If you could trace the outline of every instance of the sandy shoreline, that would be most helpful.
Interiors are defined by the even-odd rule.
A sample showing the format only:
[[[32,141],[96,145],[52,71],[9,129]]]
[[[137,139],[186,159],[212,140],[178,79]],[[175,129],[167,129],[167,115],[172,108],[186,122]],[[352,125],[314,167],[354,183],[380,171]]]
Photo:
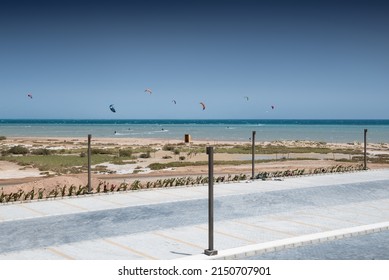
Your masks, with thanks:
[[[92,142],[95,144],[105,144],[132,145],[154,145],[177,144],[183,144],[185,139],[176,139],[154,138],[126,138],[104,137],[92,137]],[[83,138],[79,137],[7,137],[6,141],[2,142],[8,142],[28,144],[41,143],[48,144],[58,142],[80,144],[86,144],[88,140],[87,137]],[[251,143],[249,140],[245,141],[232,141],[227,140],[223,141],[209,140],[204,140],[200,139],[191,141],[190,144],[195,145],[218,145],[222,144],[227,145],[234,145],[247,144]]]
[[[251,145],[251,141],[218,141],[196,140],[190,143],[184,143],[184,139],[124,138],[92,138],[92,148],[121,148],[151,147],[154,151],[149,158],[138,158],[132,163],[119,164],[105,163],[101,164],[109,169],[111,174],[93,174],[93,179],[95,184],[102,180],[117,184],[124,181],[129,182],[135,180],[153,180],[170,177],[207,175],[207,165],[193,166],[186,166],[156,170],[150,170],[146,167],[153,163],[164,163],[174,161],[179,161],[178,156],[169,151],[163,150],[164,145],[171,145],[177,147],[204,149],[204,152],[182,154],[185,162],[206,162],[205,146],[228,147],[243,145],[247,146]],[[49,178],[36,168],[29,166],[22,166],[8,161],[0,160],[0,186],[7,191],[14,191],[18,189],[45,188],[55,185],[73,184],[78,185],[87,183],[86,174],[66,174]],[[256,155],[265,158],[272,159],[272,161],[257,164],[256,169],[263,171],[302,169],[333,166],[339,164],[335,160],[343,157],[347,159],[347,155],[333,153],[321,154],[305,153],[307,154],[284,154]],[[87,149],[87,138],[73,137],[8,137],[0,142],[0,147],[2,151],[18,145],[26,147],[32,150],[42,148],[54,151],[58,150]],[[256,142],[257,147],[269,145],[284,147],[314,147],[319,148],[363,150],[363,143],[328,143],[312,141],[274,141],[270,142]],[[215,165],[215,174],[251,174],[251,164],[227,164],[225,165]],[[368,144],[367,149],[370,156],[389,155],[389,143],[380,144]],[[248,160],[252,157],[249,153],[243,154],[219,153],[214,155],[217,161]],[[370,164],[369,168],[386,168],[388,164]],[[303,160],[292,160],[296,157],[306,158]]]

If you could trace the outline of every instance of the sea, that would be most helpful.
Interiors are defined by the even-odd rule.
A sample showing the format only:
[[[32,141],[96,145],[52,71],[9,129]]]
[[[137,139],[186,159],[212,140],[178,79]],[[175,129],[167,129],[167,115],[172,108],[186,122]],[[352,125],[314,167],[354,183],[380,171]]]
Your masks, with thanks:
[[[389,120],[306,120],[278,119],[274,120],[264,119],[213,119],[209,120],[199,119],[176,120],[158,119],[131,119],[127,120],[99,119],[88,120],[82,119],[0,119],[0,136],[11,137],[86,137],[90,133],[92,137],[105,138],[145,138],[168,139],[184,139],[185,135],[189,134],[192,140],[223,141],[250,141],[254,130],[256,141],[269,141],[298,140],[315,141],[331,143],[362,143],[364,139],[364,130],[367,129],[367,141],[373,143],[389,143]]]

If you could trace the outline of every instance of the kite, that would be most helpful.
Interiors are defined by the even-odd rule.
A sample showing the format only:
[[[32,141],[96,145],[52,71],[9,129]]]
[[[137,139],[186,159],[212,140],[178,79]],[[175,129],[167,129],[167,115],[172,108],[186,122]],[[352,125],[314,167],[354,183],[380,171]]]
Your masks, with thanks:
[[[244,97],[248,102],[249,98],[248,96],[247,96]]]
[[[33,98],[33,97],[31,93],[30,92],[27,96],[31,99]]]
[[[152,94],[152,90],[150,88],[146,88],[144,92],[146,92],[150,94]]]
[[[203,110],[205,110],[206,107],[204,103],[202,102],[199,103],[202,105]]]
[[[116,111],[113,104],[112,103],[109,107],[112,112],[115,113],[116,113]]]
[[[173,103],[176,104],[176,100],[172,100]]]
[[[271,109],[273,109],[274,111],[275,107],[274,105],[273,105],[271,105]]]

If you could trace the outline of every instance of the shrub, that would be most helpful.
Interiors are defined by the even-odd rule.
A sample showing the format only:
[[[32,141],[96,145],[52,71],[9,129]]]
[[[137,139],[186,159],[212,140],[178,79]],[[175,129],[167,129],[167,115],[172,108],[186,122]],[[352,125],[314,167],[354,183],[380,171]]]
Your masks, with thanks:
[[[147,151],[146,153],[139,154],[141,155],[138,157],[143,158],[150,158],[151,157],[150,152],[151,151]]]
[[[133,190],[137,190],[142,188],[142,185],[140,181],[139,180],[135,180],[130,186],[130,189]]]
[[[6,137],[4,136],[0,136],[0,140],[6,140]]]
[[[24,155],[28,153],[29,153],[29,151],[26,147],[19,145],[17,146],[15,146],[9,149],[8,152],[12,154],[20,154]]]
[[[119,157],[131,157],[133,152],[131,148],[127,149],[123,149],[119,150]]]
[[[112,150],[108,149],[104,149],[92,148],[91,150],[91,154],[112,154],[113,152]]]
[[[185,160],[186,157],[184,156],[180,156],[179,159],[180,160],[182,161]]]
[[[32,154],[37,155],[50,155],[51,153],[51,151],[45,148],[41,148],[39,149],[35,149],[31,151]]]
[[[176,148],[172,145],[167,144],[163,146],[162,150],[167,151],[172,151]]]

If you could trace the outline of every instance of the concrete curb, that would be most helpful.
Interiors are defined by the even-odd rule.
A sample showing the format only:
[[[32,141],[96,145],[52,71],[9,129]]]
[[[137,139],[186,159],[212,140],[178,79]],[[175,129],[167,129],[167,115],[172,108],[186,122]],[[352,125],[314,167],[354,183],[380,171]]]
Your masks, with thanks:
[[[218,255],[214,256],[207,256],[204,254],[195,255],[177,259],[179,260],[229,260],[240,259],[265,253],[270,252],[291,248],[334,240],[355,236],[363,235],[371,233],[389,230],[389,222],[382,222],[384,223],[379,223],[354,227],[318,233],[291,238],[267,242],[258,244],[223,250],[218,252]]]

